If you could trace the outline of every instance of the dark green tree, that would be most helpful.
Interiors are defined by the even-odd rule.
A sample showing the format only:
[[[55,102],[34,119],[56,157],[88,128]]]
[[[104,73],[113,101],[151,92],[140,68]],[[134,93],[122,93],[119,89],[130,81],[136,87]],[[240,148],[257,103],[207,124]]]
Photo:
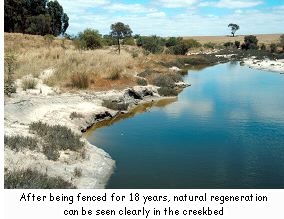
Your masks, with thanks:
[[[227,26],[230,28],[231,28],[231,33],[234,38],[236,31],[240,29],[239,25],[231,23]]]
[[[117,22],[117,23],[111,25],[111,30],[110,35],[114,38],[116,39],[118,47],[119,55],[120,53],[121,47],[120,49],[121,44],[120,40],[127,38],[132,36],[132,31],[129,26],[130,25],[125,25],[125,24],[121,22]]]
[[[39,0],[4,0],[4,32],[17,32],[42,35],[51,34],[57,36],[65,33],[69,25],[69,20],[68,16],[64,12],[62,7],[57,1]]]
[[[88,28],[89,29],[86,29],[82,32],[79,33],[78,38],[80,42],[82,48],[87,49],[95,49],[100,48],[103,46],[103,42],[101,34],[96,30]]]

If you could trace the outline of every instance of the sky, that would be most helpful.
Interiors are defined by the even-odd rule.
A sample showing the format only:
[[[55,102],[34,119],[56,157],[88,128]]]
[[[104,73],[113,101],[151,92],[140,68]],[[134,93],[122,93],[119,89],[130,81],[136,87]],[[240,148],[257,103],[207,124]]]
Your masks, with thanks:
[[[121,0],[117,1],[111,0],[58,0],[69,17],[69,27],[66,33],[75,34],[82,31],[86,28],[92,28],[97,30],[102,34],[108,34],[110,31],[110,25],[116,22],[122,22],[130,26],[134,34],[168,36],[187,36],[226,35],[230,34],[229,23],[235,23],[239,25],[241,29],[236,34],[257,34],[284,33],[284,0],[131,0]]]

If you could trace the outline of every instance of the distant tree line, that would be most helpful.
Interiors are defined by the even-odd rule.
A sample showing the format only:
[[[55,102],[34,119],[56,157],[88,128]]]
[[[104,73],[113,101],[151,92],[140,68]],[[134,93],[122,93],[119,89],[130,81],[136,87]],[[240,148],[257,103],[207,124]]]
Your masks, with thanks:
[[[65,33],[69,25],[69,19],[66,13],[64,13],[63,7],[56,0],[52,1],[44,0],[4,0],[4,32],[17,32],[21,33],[43,35],[50,34],[56,36],[60,35]]]

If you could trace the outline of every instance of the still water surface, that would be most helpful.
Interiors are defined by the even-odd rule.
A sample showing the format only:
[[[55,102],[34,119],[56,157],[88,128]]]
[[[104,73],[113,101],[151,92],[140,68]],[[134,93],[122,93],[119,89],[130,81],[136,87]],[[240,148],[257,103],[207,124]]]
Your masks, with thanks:
[[[176,99],[166,100],[158,103],[142,105],[130,114],[114,121],[102,123],[87,133],[87,139],[93,144],[107,151],[116,162],[117,167],[109,182],[107,188],[284,188],[284,75],[242,67],[235,63],[228,63],[206,68],[200,71],[190,71],[184,80],[193,85],[184,90]]]

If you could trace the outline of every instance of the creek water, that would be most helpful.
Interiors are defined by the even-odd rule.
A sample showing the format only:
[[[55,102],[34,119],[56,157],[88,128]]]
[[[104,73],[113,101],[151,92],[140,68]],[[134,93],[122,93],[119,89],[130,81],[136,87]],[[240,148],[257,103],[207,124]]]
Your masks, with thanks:
[[[235,63],[226,63],[196,71],[191,70],[184,80],[192,85],[181,92],[177,98],[165,100],[140,106],[128,114],[110,121],[105,121],[90,129],[86,135],[90,142],[108,152],[116,162],[116,168],[106,188],[280,188],[284,189],[284,75],[252,69]]]

